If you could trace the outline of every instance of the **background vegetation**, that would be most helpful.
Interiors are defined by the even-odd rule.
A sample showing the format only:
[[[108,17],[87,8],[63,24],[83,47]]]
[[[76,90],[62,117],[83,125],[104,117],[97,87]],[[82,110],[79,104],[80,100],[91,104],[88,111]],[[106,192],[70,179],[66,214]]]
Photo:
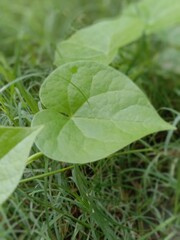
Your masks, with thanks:
[[[29,239],[59,239],[83,239],[89,239],[156,240],[178,240],[180,236],[180,146],[179,130],[173,133],[162,132],[147,137],[130,145],[121,151],[103,160],[93,163],[75,167],[63,173],[20,183],[17,189],[7,202],[0,209],[0,239],[4,240]],[[15,2],[2,0],[0,4],[1,13],[0,18],[0,87],[10,85],[0,96],[0,124],[10,126],[29,126],[33,115],[38,109],[38,94],[39,88],[44,79],[54,68],[53,61],[55,48],[58,41],[66,38],[78,29],[88,25],[100,19],[117,15],[131,1],[107,0],[76,0],[72,1],[60,0],[29,1],[25,0],[16,0]],[[145,92],[152,103],[164,119],[178,126],[180,118],[180,110],[179,53],[180,43],[178,39],[180,32],[180,27],[173,28],[155,35],[142,38],[120,50],[113,62],[112,66],[128,75]],[[28,165],[24,173],[25,178],[57,170],[66,164],[50,160],[42,156],[40,159]],[[38,151],[34,145],[32,153]]]

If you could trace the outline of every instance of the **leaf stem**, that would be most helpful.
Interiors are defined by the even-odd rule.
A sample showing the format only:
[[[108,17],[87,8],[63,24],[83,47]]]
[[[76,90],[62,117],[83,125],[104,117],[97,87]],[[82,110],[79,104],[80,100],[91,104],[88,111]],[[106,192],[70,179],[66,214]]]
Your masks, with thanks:
[[[44,155],[42,152],[37,152],[39,153],[36,153],[30,156],[27,160],[27,161],[26,165],[30,164],[34,161],[38,159]]]
[[[42,174],[28,178],[24,179],[21,180],[20,183],[23,183],[34,180],[35,179],[37,179],[47,177],[58,173],[63,172],[70,169],[74,168],[74,165],[71,165],[71,166],[64,168],[63,168],[53,171]]]

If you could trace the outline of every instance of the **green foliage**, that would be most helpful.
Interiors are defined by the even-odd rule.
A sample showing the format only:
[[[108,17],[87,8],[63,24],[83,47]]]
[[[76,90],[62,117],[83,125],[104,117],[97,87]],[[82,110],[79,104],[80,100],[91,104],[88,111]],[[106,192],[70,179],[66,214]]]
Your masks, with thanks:
[[[151,34],[161,30],[164,29],[168,28],[180,22],[180,13],[179,15],[180,9],[180,5],[178,0],[174,0],[173,3],[169,0],[158,0],[160,1],[152,0],[145,0],[138,3],[137,2],[137,6],[130,6],[127,10],[127,12],[132,10],[137,17],[141,18],[145,25],[144,32],[147,34]]]
[[[124,75],[110,67],[96,63],[80,61],[63,65],[50,74],[41,87],[40,93],[40,97],[43,104],[47,109],[36,114],[31,126],[37,126],[41,125],[45,126],[36,139],[36,144],[43,153],[53,159],[66,162],[77,163],[86,163],[101,159],[111,154],[136,140],[141,138],[148,134],[161,130],[174,129],[171,126],[163,121],[156,112],[140,89]]]
[[[1,185],[0,190],[0,205],[7,199],[14,190],[18,184],[23,173],[26,163],[27,158],[29,154],[30,149],[33,143],[35,138],[39,131],[37,128],[13,128],[0,127],[0,145],[1,149],[0,154],[0,181]]]
[[[55,56],[55,63],[57,66],[62,64],[68,62],[79,60],[86,60],[95,61],[106,64],[109,64],[112,60],[117,52],[117,49],[135,40],[141,36],[143,29],[143,25],[141,21],[137,18],[129,16],[123,16],[117,19],[111,20],[102,21],[89,27],[83,29],[78,31],[67,40],[61,42],[58,47]]]
[[[160,118],[143,93],[124,75],[111,68],[106,66],[114,57],[118,48],[130,43],[140,37],[144,32],[148,34],[169,26],[179,21],[178,10],[178,5],[175,3],[172,7],[168,1],[160,1],[154,9],[148,0],[144,0],[136,5],[130,5],[119,18],[100,22],[77,32],[68,40],[61,43],[56,53],[55,61],[57,65],[74,60],[75,62],[66,64],[55,70],[46,80],[43,84],[40,91],[40,97],[43,104],[47,109],[39,112],[34,116],[32,126],[44,126],[44,129],[38,134],[33,128],[14,130],[12,129],[2,128],[2,133],[6,138],[4,142],[2,134],[0,145],[3,149],[0,156],[2,158],[1,164],[6,164],[9,169],[10,165],[11,154],[13,154],[12,160],[14,164],[21,164],[21,170],[15,172],[8,171],[10,176],[2,175],[2,180],[7,177],[5,184],[9,186],[7,193],[0,203],[4,201],[15,188],[22,174],[25,165],[25,161],[32,145],[35,135],[37,135],[36,143],[39,148],[44,154],[53,159],[65,162],[80,163],[87,163],[101,159],[109,155],[148,134],[163,130],[174,129]],[[38,111],[38,106],[32,95],[25,91],[23,85],[18,83],[18,88],[23,98],[29,106],[33,114]],[[14,68],[18,71],[19,57],[21,48],[18,43],[17,58]],[[161,17],[156,18],[156,13],[162,9]],[[14,184],[10,184],[12,175],[15,177]],[[29,139],[29,144],[23,147],[27,139]],[[171,21],[167,21],[167,16],[171,16]],[[16,135],[9,140],[9,135]],[[5,186],[1,189],[4,193]],[[100,62],[106,64],[101,66]]]
[[[180,150],[179,152],[180,138],[178,131],[154,133],[129,145],[120,151],[107,157],[103,160],[81,165],[71,165],[47,158],[33,146],[24,171],[23,178],[17,188],[6,202],[0,208],[0,240],[36,239],[71,240],[82,239],[97,240],[101,239],[108,240],[116,239],[129,240],[145,239],[152,240],[156,239],[161,240],[179,239],[180,227]],[[54,48],[58,40],[65,39],[75,31],[100,19],[115,16],[121,11],[120,6],[126,7],[129,2],[141,4],[139,0],[75,0],[71,1],[63,0],[44,0],[43,2],[35,0],[20,0],[14,1],[0,1],[0,36],[1,40],[0,49],[0,85],[4,87],[0,88],[0,124],[8,126],[29,126],[35,113],[43,108],[39,102],[38,92],[42,82],[53,69]],[[180,41],[178,28],[152,35],[144,35],[138,40],[121,49],[114,60],[112,66],[124,73],[131,79],[143,90],[163,118],[178,128],[180,104],[180,86],[177,53],[168,50],[174,48],[178,50]],[[159,1],[152,1],[153,6],[149,5],[153,10],[159,5]],[[160,12],[154,18],[160,17]],[[4,149],[0,147],[0,152]]]
[[[67,40],[60,42],[57,49],[55,57],[55,63],[57,66],[62,64],[68,62],[79,60],[86,60],[95,61],[103,63],[108,64],[112,61],[116,54],[119,47],[125,46],[144,34],[150,34],[171,26],[179,22],[180,22],[180,5],[178,0],[175,0],[173,3],[169,0],[145,0],[135,4],[132,4],[125,10],[121,16],[116,19],[112,20],[106,20],[95,24],[91,26],[78,31]]]

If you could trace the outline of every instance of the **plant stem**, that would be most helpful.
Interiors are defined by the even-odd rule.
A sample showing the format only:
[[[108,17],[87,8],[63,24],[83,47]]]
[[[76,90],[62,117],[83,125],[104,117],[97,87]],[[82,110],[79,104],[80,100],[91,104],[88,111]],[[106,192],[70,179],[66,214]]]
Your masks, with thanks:
[[[42,178],[53,175],[58,173],[63,172],[70,169],[74,168],[74,165],[71,165],[71,166],[64,168],[59,169],[51,172],[49,172],[35,176],[29,178],[23,179],[19,182],[21,183],[24,183],[32,180]]]
[[[26,166],[27,165],[38,159],[44,155],[42,152],[37,152],[39,153],[36,153],[30,156],[27,160]]]

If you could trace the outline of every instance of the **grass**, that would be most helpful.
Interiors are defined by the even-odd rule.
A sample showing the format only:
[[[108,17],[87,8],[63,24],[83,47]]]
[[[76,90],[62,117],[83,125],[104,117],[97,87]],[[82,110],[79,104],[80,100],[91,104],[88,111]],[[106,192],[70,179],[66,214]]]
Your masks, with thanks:
[[[97,162],[80,166],[76,165],[69,168],[67,164],[53,161],[40,154],[36,160],[27,165],[23,178],[28,180],[22,181],[6,203],[0,209],[0,239],[5,240],[29,239],[56,240],[67,239],[92,240],[116,239],[129,240],[178,240],[180,236],[180,147],[179,130],[172,133],[163,132],[154,134],[132,144],[121,151]],[[34,113],[40,108],[38,94],[39,88],[43,80],[53,69],[53,55],[57,41],[66,38],[74,31],[101,18],[112,16],[118,14],[120,8],[131,1],[124,1],[120,4],[118,0],[110,1],[90,1],[83,0],[69,1],[55,1],[44,0],[43,4],[39,1],[27,1],[17,0],[16,4],[9,1],[1,1],[0,6],[3,10],[0,19],[0,34],[1,38],[0,53],[0,83],[1,87],[0,104],[0,125],[15,126],[29,126]],[[176,49],[178,44],[168,40],[175,30],[171,29],[158,35],[143,37],[134,43],[120,50],[112,65],[130,76],[146,94],[163,118],[179,127],[180,97],[180,91],[179,74],[175,65],[168,67],[161,54],[170,47]],[[35,154],[39,151],[33,146],[31,154]],[[58,171],[62,168],[68,168],[63,173]]]

